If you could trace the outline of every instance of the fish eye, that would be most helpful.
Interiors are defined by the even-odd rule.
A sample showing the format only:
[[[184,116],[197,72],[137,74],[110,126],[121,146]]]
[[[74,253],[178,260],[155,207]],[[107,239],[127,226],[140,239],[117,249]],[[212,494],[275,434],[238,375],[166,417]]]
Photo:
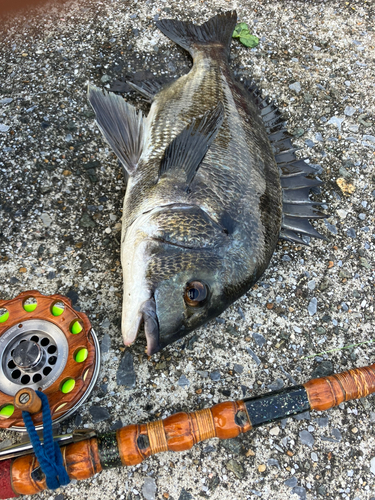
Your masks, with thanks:
[[[184,299],[187,305],[191,307],[195,307],[203,305],[203,304],[206,299],[208,295],[208,290],[207,286],[203,283],[199,281],[193,281],[188,283],[186,287],[184,295]]]

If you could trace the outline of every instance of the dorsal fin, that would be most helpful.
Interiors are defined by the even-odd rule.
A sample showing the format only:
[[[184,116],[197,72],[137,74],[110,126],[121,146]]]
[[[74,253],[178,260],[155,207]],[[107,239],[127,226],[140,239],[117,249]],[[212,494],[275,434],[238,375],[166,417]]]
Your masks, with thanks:
[[[206,112],[203,116],[193,119],[191,123],[184,128],[172,141],[165,150],[164,156],[161,162],[159,172],[159,178],[167,172],[173,169],[183,169],[186,173],[187,188],[189,187],[208,149],[214,140],[223,121],[224,117],[224,105],[220,102],[216,107]]]
[[[314,177],[318,172],[316,168],[312,167],[302,159],[298,159],[295,154],[296,148],[293,147],[291,134],[286,129],[281,113],[275,104],[268,98],[262,98],[261,93],[254,82],[246,80],[243,83],[257,107],[264,123],[270,141],[275,153],[275,160],[279,167],[281,184],[283,192],[283,216],[280,237],[298,243],[306,244],[302,237],[305,235],[325,239],[309,224],[308,219],[326,218],[328,216],[313,207],[321,204],[310,201],[309,194],[311,189],[321,184],[320,180]]]

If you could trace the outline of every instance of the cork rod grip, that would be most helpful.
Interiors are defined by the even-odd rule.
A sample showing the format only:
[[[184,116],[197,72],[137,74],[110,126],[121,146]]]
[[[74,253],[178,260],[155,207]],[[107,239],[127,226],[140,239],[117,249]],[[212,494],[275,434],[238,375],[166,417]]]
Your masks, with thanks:
[[[251,427],[243,401],[221,403],[209,408],[189,413],[177,413],[165,419],[145,424],[127,426],[117,431],[117,441],[122,465],[130,466],[138,464],[151,455],[165,451],[182,451],[190,449],[195,443],[214,437],[225,439],[236,437],[240,434],[249,431]]]
[[[312,410],[326,410],[338,405],[343,402],[364,397],[375,392],[375,364],[365,367],[352,369],[341,373],[312,380],[304,384],[310,404]]]

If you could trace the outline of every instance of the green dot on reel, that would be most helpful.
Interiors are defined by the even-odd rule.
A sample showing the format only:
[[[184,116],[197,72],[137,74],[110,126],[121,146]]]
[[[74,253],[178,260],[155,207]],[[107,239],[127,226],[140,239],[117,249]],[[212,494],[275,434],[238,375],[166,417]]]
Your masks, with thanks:
[[[53,316],[59,316],[64,312],[64,308],[58,307],[60,306],[56,304],[54,305],[53,305],[52,309],[51,313],[52,311]]]
[[[70,330],[72,334],[77,334],[81,332],[83,328],[81,324],[77,321],[75,321],[72,325]]]
[[[75,361],[79,363],[80,363],[86,360],[88,356],[88,349],[84,348],[82,348],[76,353],[75,357]]]
[[[70,392],[74,389],[75,385],[75,380],[73,379],[67,379],[63,384],[61,388],[61,393],[62,391],[65,395],[66,394]]]
[[[9,313],[8,311],[6,312],[0,316],[0,323],[4,323],[9,317]]]
[[[30,303],[28,304],[24,304],[23,306],[25,311],[27,312],[31,312],[35,310],[37,306],[37,303]]]
[[[14,412],[14,406],[10,404],[7,405],[1,408],[0,412],[0,416],[8,418],[12,416]]]

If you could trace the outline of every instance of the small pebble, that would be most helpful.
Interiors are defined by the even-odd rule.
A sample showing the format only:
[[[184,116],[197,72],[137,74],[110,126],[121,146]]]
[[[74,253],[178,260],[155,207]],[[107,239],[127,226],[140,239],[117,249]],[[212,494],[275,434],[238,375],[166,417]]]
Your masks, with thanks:
[[[181,387],[188,387],[190,386],[190,382],[185,375],[181,375],[181,376],[178,381],[178,385]]]
[[[134,370],[133,357],[130,351],[127,350],[121,360],[117,371],[116,376],[117,385],[125,386],[125,389],[129,390],[135,387],[136,379],[136,374]]]
[[[275,466],[279,468],[280,470],[280,465],[278,460],[276,459],[271,458],[267,460],[267,465],[271,466]]]
[[[314,290],[316,286],[316,284],[315,280],[312,280],[308,282],[307,285],[310,290]]]
[[[309,446],[311,449],[313,445],[314,444],[315,440],[311,433],[309,431],[303,430],[299,432],[299,436],[302,444]]]
[[[180,493],[178,500],[193,500],[193,495],[189,492],[183,488]]]
[[[350,125],[348,128],[350,132],[357,133],[358,133],[359,129],[359,126],[357,125]]]
[[[243,372],[244,368],[242,365],[238,364],[235,363],[233,367],[234,371],[239,374],[241,374]]]
[[[324,427],[328,426],[328,424],[329,418],[327,417],[319,417],[317,420],[319,427]]]
[[[290,85],[289,86],[290,89],[294,91],[298,94],[301,90],[301,86],[300,82],[296,82]]]
[[[266,340],[263,335],[262,335],[258,333],[254,332],[253,331],[252,336],[258,346],[261,347],[266,343]]]
[[[205,453],[211,453],[216,451],[216,448],[215,447],[211,445],[208,445],[204,447],[202,451]]]
[[[311,375],[312,380],[313,379],[331,375],[334,373],[334,367],[332,361],[328,360],[324,360],[314,369]]]
[[[293,419],[298,421],[305,420],[309,420],[311,419],[310,412],[308,411],[306,411],[299,414],[293,416]]]
[[[52,219],[49,214],[45,213],[43,213],[40,217],[44,226],[46,227],[50,227],[51,223],[52,223]]]
[[[306,500],[306,490],[304,487],[300,486],[296,486],[292,489],[291,493],[296,495],[299,496],[300,500]]]
[[[98,406],[91,406],[89,410],[92,417],[93,423],[97,423],[110,418],[110,414],[108,410],[105,408]]]
[[[327,125],[329,125],[331,124],[337,127],[339,131],[341,131],[341,127],[342,123],[344,120],[344,118],[338,118],[337,116],[333,116],[327,123]]]
[[[308,311],[310,316],[312,316],[316,314],[317,310],[317,300],[315,297],[311,299],[308,306]]]
[[[246,350],[250,355],[258,366],[261,364],[261,361],[255,353],[248,347],[246,347]]]
[[[106,353],[109,352],[110,347],[111,343],[111,339],[108,333],[106,333],[103,337],[103,338],[100,345],[101,347],[101,351],[102,353]]]
[[[215,370],[211,372],[210,375],[211,380],[215,381],[219,381],[221,377],[220,371],[216,370]]]
[[[339,209],[336,211],[338,215],[341,219],[345,219],[347,215],[348,212],[342,209]]]
[[[325,225],[327,228],[331,233],[336,235],[337,233],[337,229],[335,225],[331,224],[326,220],[324,220]]]
[[[346,106],[344,112],[345,115],[347,116],[351,116],[355,113],[356,109],[350,106]]]
[[[334,437],[336,440],[341,441],[342,439],[342,435],[340,431],[336,428],[333,428],[331,431],[331,433]]]
[[[142,493],[144,497],[145,500],[155,500],[156,491],[157,489],[155,479],[151,477],[146,477],[144,481],[144,483],[142,487]]]
[[[292,488],[296,486],[298,482],[296,477],[293,476],[285,481],[284,482],[285,485]]]
[[[274,391],[276,391],[282,389],[284,386],[284,382],[281,378],[277,378],[277,379],[267,386],[269,390]]]

